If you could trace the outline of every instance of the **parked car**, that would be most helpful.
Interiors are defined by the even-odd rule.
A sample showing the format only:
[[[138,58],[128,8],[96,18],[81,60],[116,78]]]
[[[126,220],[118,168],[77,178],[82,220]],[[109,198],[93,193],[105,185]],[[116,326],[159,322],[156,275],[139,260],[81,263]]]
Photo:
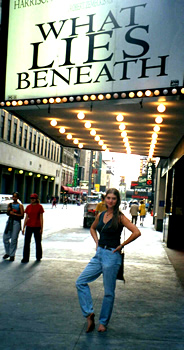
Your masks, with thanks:
[[[83,227],[85,228],[90,227],[95,219],[95,213],[96,207],[99,201],[99,197],[97,196],[87,196],[87,201],[85,205],[84,206],[84,212]]]
[[[8,204],[13,202],[12,195],[13,194],[0,194],[0,213],[3,212],[7,212]]]

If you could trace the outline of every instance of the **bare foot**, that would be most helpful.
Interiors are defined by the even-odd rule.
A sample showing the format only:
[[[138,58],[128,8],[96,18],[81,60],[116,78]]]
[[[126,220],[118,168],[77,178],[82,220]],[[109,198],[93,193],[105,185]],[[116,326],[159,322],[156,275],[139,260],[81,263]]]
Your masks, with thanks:
[[[91,313],[87,318],[87,326],[86,333],[92,332],[94,330],[95,326],[94,317],[95,317],[94,313]]]
[[[98,328],[98,332],[105,332],[107,330],[105,326],[101,324],[100,324]]]

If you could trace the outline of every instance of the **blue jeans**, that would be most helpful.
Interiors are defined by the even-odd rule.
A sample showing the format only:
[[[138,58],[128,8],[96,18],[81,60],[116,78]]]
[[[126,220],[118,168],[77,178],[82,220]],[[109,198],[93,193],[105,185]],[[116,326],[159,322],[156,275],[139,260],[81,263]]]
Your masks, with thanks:
[[[12,229],[10,230],[6,233],[6,228],[5,226],[5,230],[3,236],[3,240],[6,254],[14,258],[17,247],[19,233],[21,229],[21,224],[19,221],[13,220]],[[6,224],[7,227],[8,223],[8,220]]]
[[[115,294],[116,280],[117,275],[119,268],[121,264],[121,256],[119,252],[112,253],[115,248],[112,248],[109,250],[98,247],[95,256],[91,260],[79,277],[76,282],[76,285],[78,293],[79,301],[82,311],[84,318],[94,312],[92,299],[90,289],[87,284],[95,280],[103,273],[104,295],[101,311],[99,319],[99,323],[107,326],[110,319],[113,307]]]

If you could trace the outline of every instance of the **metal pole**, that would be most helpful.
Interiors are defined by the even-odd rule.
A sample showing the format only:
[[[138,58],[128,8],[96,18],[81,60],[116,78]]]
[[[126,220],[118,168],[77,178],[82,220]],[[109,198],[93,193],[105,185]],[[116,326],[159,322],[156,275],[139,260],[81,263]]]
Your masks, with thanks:
[[[93,156],[93,152],[91,149],[90,158],[89,170],[89,174],[88,189],[88,195],[91,195],[91,186],[92,182],[91,184],[92,174],[92,170]]]

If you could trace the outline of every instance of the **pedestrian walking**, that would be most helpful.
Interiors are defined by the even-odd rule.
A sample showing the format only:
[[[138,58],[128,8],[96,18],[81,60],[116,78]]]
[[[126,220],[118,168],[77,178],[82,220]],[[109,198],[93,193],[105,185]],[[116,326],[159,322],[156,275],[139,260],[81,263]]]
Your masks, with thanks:
[[[5,229],[3,236],[3,241],[5,249],[5,254],[2,259],[8,259],[9,257],[9,261],[14,261],[15,259],[15,254],[17,247],[19,233],[21,229],[21,220],[23,219],[24,215],[24,208],[22,204],[17,201],[20,197],[18,192],[14,192],[13,195],[12,200],[13,198],[13,203],[8,204],[7,214],[9,217],[6,224]]]
[[[54,197],[52,201],[52,210],[54,206],[56,208],[57,208],[56,205],[57,201],[55,197]]]
[[[144,201],[142,200],[140,203],[139,211],[140,213],[140,225],[143,226],[144,219],[146,215],[146,209]]]
[[[112,312],[115,294],[116,279],[121,263],[121,255],[120,253],[123,247],[137,238],[141,235],[139,229],[126,218],[124,214],[120,212],[119,207],[121,201],[119,191],[113,188],[108,190],[105,197],[105,202],[108,210],[98,214],[90,229],[90,232],[96,244],[96,253],[79,277],[76,282],[79,300],[83,316],[87,318],[87,327],[86,332],[88,333],[94,330],[95,326],[95,317],[92,298],[88,284],[98,278],[103,273],[104,295],[99,321],[98,331],[102,332],[106,331]],[[121,233],[124,226],[131,231],[131,235],[121,245],[120,242]],[[97,231],[99,232],[99,239]]]
[[[42,258],[42,243],[41,245],[43,230],[43,215],[44,211],[43,206],[39,204],[38,194],[34,193],[30,195],[31,202],[32,203],[27,206],[25,211],[26,215],[22,232],[23,236],[24,234],[25,227],[26,227],[24,243],[23,254],[23,258],[20,262],[25,263],[29,262],[30,252],[30,246],[32,235],[33,232],[36,246],[36,258],[39,262]]]
[[[136,226],[137,222],[137,218],[139,214],[139,206],[137,201],[133,201],[133,202],[130,208],[130,213],[132,217],[132,224],[133,222]]]
[[[105,197],[105,196],[103,193],[101,196],[101,202],[97,204],[95,211],[95,216],[99,215],[97,214],[106,210]]]
[[[67,210],[68,199],[66,195],[63,200],[63,204],[62,209],[65,207]]]

